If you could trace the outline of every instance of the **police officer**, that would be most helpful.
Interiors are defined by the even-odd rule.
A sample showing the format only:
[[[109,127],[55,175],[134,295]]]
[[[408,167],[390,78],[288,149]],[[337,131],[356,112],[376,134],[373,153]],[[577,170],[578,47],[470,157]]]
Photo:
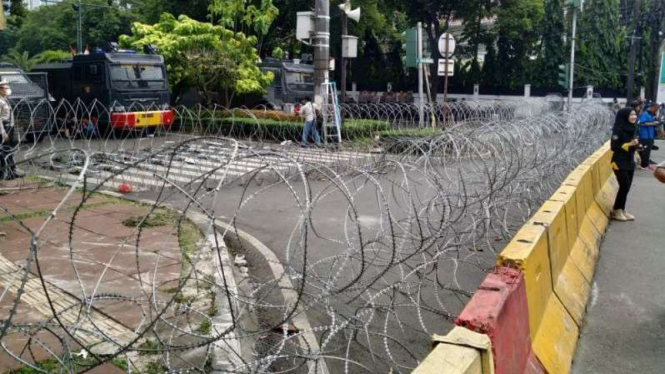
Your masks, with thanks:
[[[17,146],[14,136],[14,131],[12,117],[12,110],[7,98],[11,95],[11,90],[8,81],[2,80],[0,83],[0,134],[1,138],[0,149],[0,180],[10,180],[23,177],[23,173],[18,171],[14,162],[13,154]]]

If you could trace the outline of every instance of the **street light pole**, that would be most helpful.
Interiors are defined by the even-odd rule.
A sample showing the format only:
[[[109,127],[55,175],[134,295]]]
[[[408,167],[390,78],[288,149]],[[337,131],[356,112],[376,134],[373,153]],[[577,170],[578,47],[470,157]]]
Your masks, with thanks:
[[[577,27],[578,8],[574,6],[573,9],[572,32],[571,48],[570,67],[569,81],[568,104],[568,113],[572,112],[572,106],[574,83],[575,59],[576,33]]]
[[[629,66],[627,86],[627,104],[631,104],[633,97],[633,92],[635,79],[634,78],[635,66],[636,62],[638,45],[635,40],[641,40],[641,37],[635,34],[638,32],[640,12],[641,8],[641,0],[634,0],[633,19],[633,34],[630,38],[631,40],[631,44]]]
[[[423,34],[422,23],[418,21],[417,26],[417,65],[418,69],[419,91],[419,100],[418,104],[419,114],[419,128],[424,128],[424,89],[423,84],[424,74],[423,67],[424,69],[423,58]]]

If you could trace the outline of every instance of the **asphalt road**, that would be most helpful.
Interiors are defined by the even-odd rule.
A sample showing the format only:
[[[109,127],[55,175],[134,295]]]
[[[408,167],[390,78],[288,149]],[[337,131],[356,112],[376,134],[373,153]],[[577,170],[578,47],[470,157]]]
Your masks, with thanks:
[[[601,248],[585,325],[582,331],[573,367],[573,374],[602,373],[606,374],[645,373],[665,373],[665,293],[662,288],[665,281],[665,247],[663,243],[663,230],[665,226],[665,185],[660,184],[649,171],[637,171],[634,184],[628,199],[627,211],[635,215],[638,220],[628,223],[612,222]],[[652,154],[652,159],[659,162],[665,159],[665,141],[656,141],[662,149]]]
[[[274,251],[281,262],[293,276],[292,281],[298,285],[304,273],[308,279],[303,301],[310,304],[307,313],[311,325],[315,327],[322,342],[332,335],[324,348],[327,355],[340,358],[326,360],[332,373],[344,372],[347,357],[365,366],[370,372],[407,371],[429,352],[431,334],[445,334],[452,326],[452,319],[463,309],[469,294],[449,290],[473,291],[495,263],[495,254],[486,248],[469,245],[476,240],[492,242],[493,247],[500,251],[507,239],[485,231],[485,207],[476,206],[477,212],[468,212],[452,226],[442,230],[436,226],[443,222],[449,224],[451,211],[460,208],[454,204],[473,205],[470,201],[453,201],[445,208],[445,198],[431,207],[428,203],[440,188],[447,190],[460,178],[457,171],[465,173],[465,195],[474,195],[473,171],[484,172],[472,164],[445,167],[451,181],[439,176],[442,186],[433,186],[416,170],[403,173],[397,168],[383,170],[360,177],[353,173],[335,176],[328,180],[322,176],[334,169],[334,161],[347,161],[345,153],[332,155],[322,151],[293,148],[287,151],[306,164],[311,160],[321,171],[307,173],[307,185],[298,179],[298,169],[288,183],[248,183],[247,179],[239,178],[228,184],[213,198],[214,191],[204,188],[197,195],[205,207],[227,222],[234,221],[239,228],[257,238]],[[132,138],[102,142],[84,140],[47,142],[23,150],[22,157],[27,158],[55,149],[69,150],[74,147],[139,158],[149,152],[189,137],[174,135],[154,138]],[[187,150],[183,158],[177,160],[177,175],[187,178],[186,171],[201,176],[201,164],[219,162],[215,157],[225,153],[224,147],[208,148],[203,151],[195,148]],[[185,206],[190,199],[176,189],[170,189],[160,197],[177,206]],[[131,170],[133,179],[118,179],[140,182],[154,180],[155,169]],[[507,211],[506,220],[514,231],[525,218],[516,211]],[[135,197],[155,199],[160,188],[136,190]],[[240,174],[251,173],[252,162],[232,168]],[[306,193],[315,201],[309,212],[306,204]],[[107,173],[102,167],[93,177]],[[476,185],[485,188],[485,180]],[[331,332],[332,320],[337,330]]]

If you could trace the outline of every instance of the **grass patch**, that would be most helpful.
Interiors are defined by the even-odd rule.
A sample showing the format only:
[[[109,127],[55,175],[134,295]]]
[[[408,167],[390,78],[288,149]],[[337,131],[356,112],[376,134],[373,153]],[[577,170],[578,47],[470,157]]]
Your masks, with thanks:
[[[89,357],[85,359],[78,357],[63,357],[60,358],[64,365],[55,358],[48,358],[33,365],[40,369],[36,369],[31,367],[24,367],[8,372],[8,374],[33,374],[46,372],[49,373],[58,373],[67,370],[73,369],[73,372],[79,372],[99,364],[99,361],[92,357]],[[123,359],[116,358],[110,361],[109,363],[125,371],[127,370],[127,362]]]
[[[195,296],[192,295],[188,296],[184,296],[184,294],[183,293],[179,293],[175,295],[174,301],[177,303],[181,304],[185,304],[189,303],[194,300]]]
[[[145,370],[141,373],[148,374],[162,374],[164,373],[168,370],[165,366],[158,362],[149,362],[146,367]]]
[[[8,222],[16,220],[22,221],[28,219],[38,217],[45,217],[51,214],[53,210],[40,210],[36,211],[21,213],[13,216],[6,216],[0,217],[0,222]]]
[[[198,333],[202,335],[209,335],[211,330],[211,322],[209,319],[205,319],[201,324],[197,330]]]
[[[215,284],[215,277],[210,274],[206,274],[199,283],[199,287],[202,289],[210,291],[213,287]]]
[[[213,297],[213,304],[210,309],[209,308],[208,315],[209,317],[213,317],[217,315],[218,314],[218,310],[215,304],[215,300]]]
[[[25,180],[29,182],[40,183],[50,183],[51,181],[51,180],[32,175],[28,175],[24,177]]]
[[[126,219],[122,221],[123,225],[130,228],[148,228],[163,227],[174,222],[173,218],[173,214],[169,214],[168,212],[159,210],[154,212],[148,216],[133,216]]]
[[[148,339],[141,343],[138,347],[139,351],[139,355],[150,355],[161,354],[160,350],[162,349],[162,345],[158,341],[150,339]]]
[[[203,234],[196,225],[192,222],[188,220],[182,220],[179,228],[178,235],[178,239],[180,247],[184,253],[183,255],[187,254],[188,255],[194,252],[198,248],[198,244],[203,241],[204,237]]]
[[[180,287],[176,286],[174,287],[173,287],[161,290],[161,292],[168,294],[174,294],[178,292],[179,288]]]
[[[122,370],[126,372],[127,372],[128,368],[128,364],[126,359],[116,358],[111,361],[113,365]]]
[[[381,131],[377,134],[380,136],[381,141],[394,140],[406,139],[423,138],[428,138],[437,136],[443,134],[442,130],[438,129],[426,128],[420,129],[413,129],[393,130]]]

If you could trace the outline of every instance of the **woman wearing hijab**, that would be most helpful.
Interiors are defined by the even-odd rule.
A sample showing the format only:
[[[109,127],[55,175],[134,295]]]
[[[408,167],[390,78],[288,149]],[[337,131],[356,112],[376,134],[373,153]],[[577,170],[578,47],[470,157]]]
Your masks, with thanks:
[[[631,188],[636,167],[635,154],[639,146],[637,119],[637,114],[635,110],[631,108],[624,108],[617,113],[612,135],[611,144],[611,150],[613,151],[612,162],[612,167],[619,184],[619,191],[617,195],[612,214],[612,219],[623,222],[636,220],[634,216],[626,212],[625,208],[628,194]]]

